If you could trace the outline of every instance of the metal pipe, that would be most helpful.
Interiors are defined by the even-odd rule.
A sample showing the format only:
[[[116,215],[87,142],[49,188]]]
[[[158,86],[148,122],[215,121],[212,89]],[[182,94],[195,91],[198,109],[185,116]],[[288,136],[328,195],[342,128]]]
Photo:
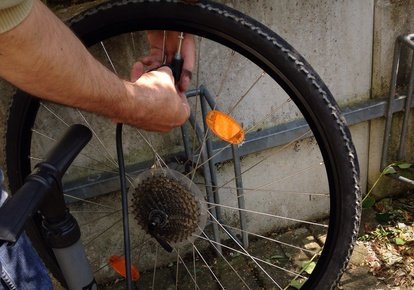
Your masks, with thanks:
[[[240,160],[240,156],[238,150],[238,145],[233,144],[232,146],[233,160],[235,176],[235,182],[237,190],[237,195],[238,207],[245,210],[245,203],[243,187],[241,167]],[[247,219],[245,211],[239,210],[240,227],[242,231],[242,236],[243,248],[247,248],[249,244],[248,240],[247,227]]]
[[[394,99],[396,95],[396,91],[397,75],[399,67],[400,59],[401,45],[400,38],[398,38],[395,44],[394,55],[393,59],[392,74],[388,104],[385,127],[383,145],[381,161],[381,172],[385,167],[387,162],[388,148],[391,131],[393,112],[392,108]]]
[[[214,201],[216,204],[220,204],[220,198],[218,190],[217,172],[215,164],[213,158],[213,146],[209,129],[205,121],[207,113],[207,106],[206,101],[202,93],[200,96],[200,101],[203,120],[204,130],[205,145],[207,154],[207,158],[209,165],[209,169],[213,187],[213,191]],[[221,218],[221,209],[217,207],[216,212],[218,220],[222,219]]]
[[[206,147],[203,147],[200,153],[201,155],[201,159],[205,183],[205,187],[209,203],[214,203],[214,195],[212,189],[212,183],[211,179],[209,165],[207,161],[206,163],[207,157]],[[219,243],[216,248],[219,253],[222,254],[222,249],[220,245],[221,240],[219,231],[217,223],[212,223],[214,240]],[[194,117],[191,113],[189,119],[191,125],[195,128],[197,138],[201,143],[203,138],[203,134],[201,129],[196,122]],[[217,207],[210,207],[209,210],[213,217],[217,218]]]
[[[400,144],[398,152],[398,160],[405,160],[405,152],[404,147],[405,149],[406,138],[408,131],[408,126],[410,114],[410,111],[412,96],[414,88],[414,56],[413,54],[412,59],[410,77],[407,95],[403,122],[400,139]]]

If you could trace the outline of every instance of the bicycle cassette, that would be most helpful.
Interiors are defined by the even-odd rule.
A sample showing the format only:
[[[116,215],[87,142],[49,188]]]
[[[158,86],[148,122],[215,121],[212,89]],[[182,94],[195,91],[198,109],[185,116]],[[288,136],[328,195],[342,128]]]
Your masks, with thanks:
[[[135,218],[138,224],[144,231],[152,236],[169,252],[169,244],[177,245],[181,243],[190,242],[194,240],[193,234],[200,234],[206,223],[207,215],[206,210],[207,210],[202,193],[194,183],[182,174],[174,170],[163,168],[156,168],[141,173],[134,181],[134,185],[131,189],[133,198],[132,205]]]

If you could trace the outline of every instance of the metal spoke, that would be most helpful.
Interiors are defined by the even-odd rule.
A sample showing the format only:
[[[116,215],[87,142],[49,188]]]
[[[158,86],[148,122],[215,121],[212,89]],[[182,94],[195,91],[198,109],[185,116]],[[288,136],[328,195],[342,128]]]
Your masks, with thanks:
[[[96,270],[93,272],[95,274],[101,270],[109,266],[109,263],[108,263],[104,264],[104,265],[100,267]]]
[[[105,46],[102,40],[100,43],[108,60],[109,61],[114,73],[117,75],[118,75],[118,74],[115,67],[113,62],[112,61],[111,57],[109,56],[108,51],[107,51]]]
[[[100,237],[107,232],[112,228],[118,224],[118,223],[122,221],[122,218],[120,218],[111,225],[108,227],[103,231],[92,238],[86,242],[84,242],[84,246],[87,247],[87,246],[98,238]]]
[[[199,88],[200,74],[200,70],[201,50],[201,42],[203,38],[202,37],[198,37],[198,47],[199,49],[197,51],[197,69],[196,73],[197,77],[196,84],[196,88]],[[195,152],[196,146],[197,137],[196,130],[196,126],[193,126],[192,131],[192,151],[190,152]],[[198,114],[198,110],[197,110],[199,102],[199,96],[198,94],[195,98],[194,110],[194,120],[197,120]]]
[[[61,117],[47,106],[42,102],[40,102],[40,105],[44,108],[55,117],[65,125],[65,126],[70,127],[70,125],[66,122],[64,121],[62,117]]]
[[[80,165],[72,164],[72,166],[74,166],[87,169],[104,172],[118,173],[116,172],[118,171],[114,170],[116,168],[108,165],[100,160],[98,160],[84,153],[80,152],[79,155],[87,158],[111,169],[111,171],[100,169],[88,167]],[[32,129],[32,132],[37,134],[48,139],[52,141],[57,142],[57,140],[36,129]],[[34,160],[43,161],[43,159],[39,158],[31,158]]]
[[[295,142],[303,138],[305,138],[306,135],[312,131],[308,130],[303,134],[299,136],[290,142],[286,144],[283,146],[272,155],[270,155],[267,157],[265,157],[260,160],[248,168],[244,170],[241,174],[242,175],[249,171],[253,169],[268,159],[278,153],[282,151],[291,145]],[[223,188],[221,187],[225,186],[236,179],[237,178],[236,176],[231,179],[225,182],[225,183],[218,187],[218,189]]]
[[[192,250],[193,262],[193,274],[194,272],[195,290],[197,287],[196,288],[197,281],[196,268],[196,264],[195,251],[193,246]]]
[[[117,171],[112,167],[108,165],[103,162],[92,157],[91,156],[81,152],[79,155],[87,158],[105,166],[111,169],[110,171],[108,170],[101,169],[89,167],[88,166],[78,165],[76,163],[72,163],[72,165],[70,166],[81,168],[92,170],[96,171],[103,172],[117,173]],[[52,141],[57,142],[57,140],[43,133],[38,130],[34,129],[32,129],[32,132],[36,134],[46,138]],[[41,158],[29,157],[30,159],[38,161],[42,161],[45,159]]]
[[[196,165],[192,171],[186,174],[186,178],[187,176],[188,178],[191,173],[193,178],[194,177],[196,171],[211,160],[222,153],[225,150],[231,147],[231,144],[228,144],[223,147],[219,149],[219,150],[206,160],[199,164],[200,157],[200,153],[197,160]],[[280,152],[291,145],[295,142],[303,138],[305,138],[306,135],[311,132],[310,130],[306,131],[306,132],[290,142],[286,144],[280,149],[276,152],[276,153]],[[254,165],[250,168],[243,172],[241,173],[243,174],[261,163],[267,159],[268,158],[265,158]],[[236,179],[234,178],[228,181],[218,188],[219,189],[223,187],[234,180]],[[211,136],[203,140],[203,144],[200,145],[203,150],[203,146],[208,139],[213,137]],[[253,128],[257,126],[261,122],[264,120],[260,120],[257,124],[252,127]],[[267,118],[271,116],[271,114],[269,114],[265,117]],[[249,132],[250,128],[246,131]],[[194,179],[192,178],[191,178],[192,181]]]
[[[262,259],[255,257],[254,257],[249,254],[223,244],[210,239],[208,237],[206,238],[199,235],[193,234],[193,236],[203,240],[208,241],[215,244],[239,254],[240,254],[249,258],[253,259],[256,264],[259,264],[256,262],[260,262],[268,265],[272,267],[280,270],[295,276],[307,279],[305,276],[300,275],[300,274],[290,270],[281,267],[273,264]],[[267,272],[262,269],[265,273],[266,274]],[[258,266],[261,268],[263,267]],[[270,278],[269,274],[268,277]],[[273,280],[272,277],[271,280]]]
[[[195,175],[195,172],[204,165],[208,163],[211,160],[216,157],[220,154],[225,150],[231,147],[231,144],[229,144],[223,147],[206,160],[199,164],[196,164],[196,165],[193,170],[185,175],[187,177],[191,174]],[[201,153],[198,156],[197,162],[199,162],[200,157]]]
[[[168,168],[168,165],[166,163],[158,153],[151,143],[148,138],[145,137],[143,133],[139,130],[137,128],[137,131],[141,137],[153,152],[157,160],[167,168]]]
[[[80,227],[86,226],[86,225],[94,223],[101,220],[102,219],[115,215],[116,213],[120,213],[120,210],[111,212],[110,213],[95,219],[89,221],[80,225]],[[73,211],[70,212],[73,213]]]
[[[151,289],[155,290],[155,283],[156,273],[158,257],[158,251],[159,247],[157,243],[156,248],[156,250],[154,262],[153,275],[152,283],[152,287]]]
[[[42,158],[31,156],[27,157],[32,160],[40,162],[40,161],[44,161],[44,159]]]
[[[206,140],[209,130],[208,128],[203,138],[203,140],[201,146],[199,155],[198,155],[196,163],[193,171],[190,179],[192,183],[193,182],[197,169],[201,167],[202,165],[199,166],[199,163],[201,160],[202,153],[206,144]],[[204,160],[202,164],[204,164],[207,162],[205,161]],[[191,173],[191,172],[189,173],[190,175]]]
[[[245,281],[240,275],[228,261],[221,252],[221,250],[220,252],[214,243],[212,243],[212,242],[205,233],[200,227],[198,227],[201,232],[205,238],[207,238],[210,243],[213,247],[220,255],[228,265],[234,272],[242,282],[249,290],[250,288]]]
[[[176,290],[178,289],[178,283],[179,267],[180,259],[179,250],[176,250],[177,254],[176,269]]]
[[[106,152],[107,156],[105,156],[109,162],[111,162],[117,169],[118,165],[115,158],[114,157],[109,151],[97,134],[90,124],[87,120],[83,113],[78,109],[76,109],[78,113],[81,117],[87,126],[98,141],[104,150]],[[110,158],[107,157],[109,156]]]
[[[217,99],[219,98],[224,87],[224,84],[227,79],[227,77],[235,57],[235,51],[231,50],[230,55],[229,59],[228,57],[228,62],[226,66],[226,70],[223,75],[218,91],[216,94],[217,95]],[[217,102],[216,103],[217,105]]]
[[[64,192],[64,196],[80,201],[91,204],[101,207],[108,208],[113,210],[115,211],[120,209],[117,209],[113,207],[109,206],[94,202],[81,198],[65,193]]]
[[[205,201],[200,201],[202,202],[212,206],[225,208],[240,211],[256,214],[275,218],[279,219],[290,220],[288,221],[298,222],[306,224],[328,228],[328,225],[311,222],[298,219],[291,218],[272,214],[268,213],[255,211],[246,209],[229,206],[220,204],[213,203]],[[205,211],[208,212],[210,215],[210,211]]]
[[[109,173],[116,174],[117,172],[113,170],[107,170],[95,168],[81,165],[77,165],[76,163],[72,163],[71,166],[74,167],[86,169],[94,171],[103,172]]]
[[[320,163],[316,165],[312,165],[303,169],[299,170],[298,169],[295,173],[291,174],[279,179],[257,187],[259,190],[265,187],[267,187],[276,183],[280,183],[282,181],[296,176],[302,173],[323,165],[324,165],[324,162],[320,162]]]
[[[112,172],[118,172],[116,166],[111,166],[101,160],[98,160],[82,152],[80,152],[79,155],[87,158],[98,163],[98,164],[102,164],[104,166],[109,168],[110,169],[114,171]]]
[[[238,191],[236,190],[253,191],[259,193],[259,192],[274,193],[292,194],[305,195],[310,196],[308,195],[314,196],[329,197],[329,193],[322,193],[312,192],[300,191],[302,192],[297,191],[293,191],[278,189],[261,189],[244,187],[240,187],[224,186],[225,187],[220,187],[220,189],[226,189],[233,190]],[[205,186],[213,188],[218,188],[218,186],[206,185]],[[239,196],[245,196],[246,194],[245,192],[244,194],[240,194]],[[200,185],[202,184],[197,184]]]
[[[191,274],[191,273],[186,265],[179,254],[178,255],[178,250],[174,248],[174,251],[177,252],[177,256],[183,265],[189,275],[195,284],[195,287],[196,285],[197,289],[200,289],[196,282],[196,281],[192,275]],[[177,281],[179,280],[177,279],[176,279]],[[194,244],[193,245],[194,247]],[[178,263],[177,264],[178,266]]]
[[[198,254],[199,256],[203,261],[211,273],[215,278],[217,283],[220,285],[222,289],[226,289],[224,287],[218,278],[212,270],[211,268],[206,261],[198,249],[194,244],[194,243],[192,244],[194,248]]]
[[[102,211],[86,210],[70,210],[71,213],[86,213],[101,214],[114,213],[117,211]]]
[[[254,236],[274,242],[288,247],[294,248],[298,250],[303,250],[301,251],[309,252],[310,254],[314,254],[317,252],[303,248],[290,244],[274,239],[261,235],[248,231],[240,229],[241,228],[232,227],[232,226],[221,223],[224,227],[228,228],[242,232],[246,233],[250,235]]]
[[[113,161],[115,160],[112,154],[108,151],[106,147],[103,143],[101,139],[97,136],[96,132],[92,129],[92,127],[85,117],[79,109],[76,109],[76,110],[83,120],[87,126],[92,132],[106,152],[112,159],[112,160],[108,158],[105,156],[108,160],[110,162],[114,165],[114,168],[117,168],[118,165]],[[70,125],[60,116],[50,108],[43,103],[41,103],[42,107],[43,107],[66,126],[69,127]],[[36,129],[33,129],[34,132],[42,136],[52,140],[55,141],[57,140],[41,132]],[[91,159],[94,160],[92,157],[88,156],[83,153],[80,153],[80,155],[86,156]],[[108,167],[110,167],[101,161],[98,161]]]
[[[275,112],[282,108],[284,105],[291,101],[291,99],[289,98],[276,107],[272,109],[271,110],[271,111],[249,128],[245,130],[245,134],[247,134],[251,132],[255,129],[260,125],[270,118],[275,114]]]
[[[254,258],[235,238],[225,229],[223,225],[219,223],[217,219],[215,218],[213,214],[212,214],[207,210],[206,212],[210,215],[211,219],[215,221],[230,238],[236,243],[245,254],[246,255],[253,261],[274,284],[280,289],[282,289],[280,285],[269,275],[257,261],[258,258]]]
[[[137,55],[137,50],[135,45],[135,41],[134,32],[132,32],[130,33],[132,46],[133,53],[134,59]]]
[[[228,112],[229,115],[232,115],[233,112],[236,108],[244,99],[256,85],[265,74],[265,73],[263,70],[259,76],[247,90],[237,101],[230,109]]]
[[[32,132],[37,134],[50,140],[56,142],[56,139],[53,138],[41,132],[36,129],[32,128],[31,130]]]

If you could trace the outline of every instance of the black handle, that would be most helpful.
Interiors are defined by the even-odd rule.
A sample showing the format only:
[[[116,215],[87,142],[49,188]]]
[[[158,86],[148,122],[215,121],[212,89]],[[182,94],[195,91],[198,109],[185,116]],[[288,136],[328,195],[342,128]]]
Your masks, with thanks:
[[[39,163],[36,167],[35,172],[28,176],[23,186],[10,198],[5,203],[0,209],[0,240],[15,243],[20,235],[27,220],[33,212],[37,210],[45,197],[49,193],[59,191],[61,194],[61,179],[69,166],[79,153],[92,137],[91,131],[86,127],[82,125],[74,125],[68,129],[64,136],[50,152],[47,156],[44,162]]]
[[[182,58],[178,58],[174,57],[172,60],[171,64],[168,66],[171,68],[174,79],[176,84],[180,81],[183,65],[184,60]]]

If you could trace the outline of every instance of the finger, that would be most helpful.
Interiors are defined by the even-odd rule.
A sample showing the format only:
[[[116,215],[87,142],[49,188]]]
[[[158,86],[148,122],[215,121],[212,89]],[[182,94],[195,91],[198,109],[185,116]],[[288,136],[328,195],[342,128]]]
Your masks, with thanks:
[[[179,95],[181,99],[182,103],[183,114],[182,116],[184,117],[181,125],[186,121],[187,121],[190,116],[190,108],[187,97],[186,97],[184,93],[180,93]]]
[[[186,92],[191,82],[192,76],[192,72],[185,69],[183,69],[182,72],[180,80],[178,87],[178,88],[180,92]]]
[[[160,66],[161,66],[162,62],[159,59],[159,57],[150,55],[151,56],[147,56],[141,59],[141,61],[147,68],[147,70],[151,70],[156,68]]]
[[[179,85],[179,90],[183,92],[187,90],[190,84],[192,76],[192,72],[194,68],[196,55],[195,48],[195,43],[193,35],[187,34],[186,34],[184,39],[183,42],[182,49],[181,53],[184,60],[182,73]]]
[[[174,79],[171,68],[170,68],[167,66],[162,66],[158,68],[154,71],[151,72],[161,72],[166,74],[167,75],[168,75],[170,81],[174,84]]]
[[[181,54],[184,60],[183,69],[192,72],[194,68],[196,55],[196,50],[195,45],[194,36],[189,34],[186,34],[184,39],[183,42],[182,47]]]
[[[137,62],[132,66],[130,74],[130,80],[133,82],[137,81],[145,72],[144,66],[142,62]]]

